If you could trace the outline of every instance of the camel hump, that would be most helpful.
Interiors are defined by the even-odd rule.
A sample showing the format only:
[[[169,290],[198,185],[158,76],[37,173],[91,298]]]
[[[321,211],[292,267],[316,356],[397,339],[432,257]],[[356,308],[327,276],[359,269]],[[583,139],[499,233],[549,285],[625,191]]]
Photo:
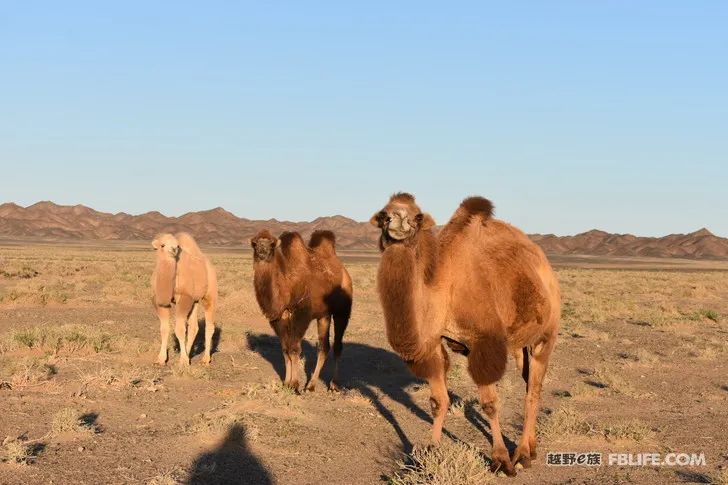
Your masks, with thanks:
[[[331,230],[316,230],[311,235],[308,246],[315,252],[326,253],[335,253],[336,236]]]
[[[463,227],[469,223],[474,217],[480,217],[484,222],[493,216],[494,207],[491,201],[482,197],[476,196],[472,196],[463,200],[459,207],[455,212],[449,222],[450,225]]]
[[[199,247],[192,235],[186,232],[178,232],[175,236],[183,250],[195,256],[201,256],[202,252]]]
[[[491,201],[482,197],[476,196],[472,196],[463,200],[460,206],[461,209],[472,216],[479,215],[485,219],[487,219],[493,216],[493,211],[494,207]]]
[[[304,251],[307,251],[305,243],[298,232],[294,232],[286,231],[281,234],[279,238],[281,251],[286,258],[290,257],[292,255],[300,253],[302,247]]]

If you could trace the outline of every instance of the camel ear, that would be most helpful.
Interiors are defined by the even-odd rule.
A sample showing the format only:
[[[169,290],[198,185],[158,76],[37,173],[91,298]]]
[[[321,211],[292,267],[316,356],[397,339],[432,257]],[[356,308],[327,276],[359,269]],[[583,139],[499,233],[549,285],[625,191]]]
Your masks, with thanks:
[[[420,224],[420,228],[426,230],[431,228],[435,226],[436,224],[434,220],[430,214],[426,213],[418,214],[417,218]]]
[[[160,241],[158,239],[154,239],[152,242],[152,246],[154,250],[155,250],[159,249],[160,245]]]
[[[254,248],[256,247],[256,244],[257,242],[255,238],[249,238],[249,240],[248,241],[251,247]]]
[[[371,225],[381,228],[382,227],[387,215],[385,211],[384,212],[383,210],[376,213],[371,217],[369,221]]]
[[[278,238],[277,237],[274,241],[272,246],[273,248],[274,249],[280,246],[280,239]]]

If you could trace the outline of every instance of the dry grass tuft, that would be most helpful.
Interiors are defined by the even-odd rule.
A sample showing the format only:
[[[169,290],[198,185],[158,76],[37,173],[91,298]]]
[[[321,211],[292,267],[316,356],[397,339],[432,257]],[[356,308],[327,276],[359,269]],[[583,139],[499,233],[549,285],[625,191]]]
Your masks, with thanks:
[[[653,431],[648,425],[641,421],[635,419],[624,423],[616,424],[605,427],[603,432],[605,437],[608,440],[630,440],[640,442],[655,435]]]
[[[450,415],[458,417],[465,417],[466,413],[469,409],[473,409],[476,404],[478,404],[478,398],[467,398],[465,399],[457,399],[452,401],[450,407],[448,411]]]
[[[44,384],[51,380],[57,373],[57,368],[45,358],[26,357],[16,361],[10,361],[7,366],[0,367],[0,381],[6,383],[6,385],[13,389],[20,389]]]
[[[388,482],[393,485],[417,485],[421,484],[438,485],[457,485],[473,483],[489,483],[494,480],[494,476],[488,469],[479,450],[471,445],[464,443],[445,442],[438,446],[423,447],[415,448],[406,460],[398,462],[399,470]]]
[[[181,479],[178,478],[179,474],[177,470],[170,470],[163,472],[147,481],[147,485],[178,485],[184,483]]]
[[[40,326],[19,330],[5,337],[0,345],[0,354],[17,349],[34,349],[57,354],[61,352],[74,353],[82,351],[98,353],[115,351],[120,336],[114,336],[91,326],[70,324],[52,327],[46,326]]]
[[[3,442],[3,457],[2,461],[9,464],[24,465],[29,465],[37,458],[40,448],[36,442],[29,442],[24,436],[16,438],[7,437]]]
[[[728,468],[724,468],[718,472],[712,480],[711,483],[718,485],[728,485]]]
[[[54,414],[51,426],[51,435],[58,435],[64,433],[96,433],[100,431],[98,426],[95,423],[96,415],[92,414],[82,414],[72,408],[63,408]]]
[[[596,387],[605,387],[617,393],[632,397],[638,397],[639,394],[632,385],[614,371],[606,368],[602,368],[597,370],[591,377],[591,381],[598,385]]]
[[[596,432],[596,426],[587,420],[573,408],[568,406],[564,406],[553,412],[548,416],[539,418],[538,434],[544,438],[551,440],[566,436],[577,435],[588,435]]]

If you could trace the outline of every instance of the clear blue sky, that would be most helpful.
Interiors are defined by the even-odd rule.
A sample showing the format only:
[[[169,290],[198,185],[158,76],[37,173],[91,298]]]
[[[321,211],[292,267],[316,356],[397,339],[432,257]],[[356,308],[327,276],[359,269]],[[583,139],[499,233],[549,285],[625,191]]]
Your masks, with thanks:
[[[410,190],[439,223],[445,222],[464,195],[481,194],[495,201],[497,214],[531,232],[575,233],[593,228],[649,235],[689,231],[705,226],[725,237],[728,228],[728,1],[581,1],[564,2],[129,2],[5,1],[0,10],[0,200],[27,204],[47,199],[66,204],[82,203],[104,211],[139,213],[154,209],[170,215],[221,206],[242,217],[302,220],[338,213],[363,220],[383,205],[391,191]]]

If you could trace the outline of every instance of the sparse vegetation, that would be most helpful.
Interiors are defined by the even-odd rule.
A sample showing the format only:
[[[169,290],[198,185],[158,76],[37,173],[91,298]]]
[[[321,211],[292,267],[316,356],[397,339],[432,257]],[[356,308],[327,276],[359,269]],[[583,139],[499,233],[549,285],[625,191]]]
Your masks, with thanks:
[[[210,257],[219,269],[222,335],[211,368],[194,365],[186,372],[173,360],[164,367],[153,365],[158,349],[158,325],[150,304],[149,276],[154,262],[147,247],[121,250],[18,246],[11,251],[0,247],[0,268],[17,276],[0,275],[0,400],[6,408],[0,417],[0,482],[16,483],[21,474],[37,472],[52,474],[56,483],[74,483],[73,464],[82,462],[100,483],[138,482],[159,485],[187,483],[193,462],[203,453],[213,455],[203,466],[220,464],[218,450],[232,426],[243,426],[246,445],[227,443],[223,451],[243,463],[260,462],[275,483],[327,481],[338,483],[374,483],[384,474],[393,483],[443,483],[475,472],[476,480],[490,481],[488,427],[462,356],[452,354],[448,385],[453,394],[445,428],[455,436],[479,447],[444,441],[453,451],[416,447],[417,460],[411,458],[397,465],[380,457],[390,447],[400,449],[400,439],[420,444],[427,431],[422,427],[430,414],[428,386],[411,376],[386,341],[376,287],[376,258],[345,262],[354,280],[356,301],[342,361],[343,392],[331,394],[323,388],[299,396],[283,386],[277,375],[283,364],[278,341],[258,309],[252,289],[252,267],[248,254],[238,250],[210,251]],[[717,411],[727,394],[725,320],[728,310],[728,272],[627,271],[559,269],[563,296],[563,327],[543,393],[546,408],[539,419],[539,457],[533,469],[518,471],[523,482],[582,480],[583,469],[543,466],[543,453],[554,450],[693,450],[697,439],[710,457],[722,451],[716,430],[728,424]],[[505,434],[513,440],[521,429],[524,384],[512,360],[498,387],[504,409],[513,410],[500,421]],[[605,466],[597,480],[645,482],[651,479],[637,471]],[[317,342],[314,324],[303,343],[310,374]],[[142,446],[145,459],[117,466],[114,458],[129,456],[131,446]],[[720,473],[705,469],[707,480],[728,485]],[[105,434],[95,437],[102,429],[88,408],[101,410]],[[690,413],[663,412],[683,406],[688,395]],[[654,479],[668,483],[674,476],[665,470]],[[343,462],[343,446],[358,459]],[[38,273],[33,277],[20,277],[24,266]],[[686,380],[685,365],[696,373]],[[321,375],[331,376],[330,362]]]
[[[546,439],[557,439],[561,437],[572,435],[589,435],[596,432],[596,426],[572,407],[564,406],[549,414],[544,418],[539,419],[538,431],[540,436]]]
[[[488,469],[479,450],[471,445],[458,442],[444,442],[439,446],[419,447],[414,449],[408,457],[398,463],[399,471],[388,481],[392,485],[419,485],[423,484],[438,485],[453,485],[490,483],[494,480],[494,476]]]
[[[605,437],[609,440],[617,440],[626,439],[640,442],[652,436],[654,433],[648,425],[641,421],[635,419],[630,421],[618,424],[610,425],[605,427],[603,432]]]

